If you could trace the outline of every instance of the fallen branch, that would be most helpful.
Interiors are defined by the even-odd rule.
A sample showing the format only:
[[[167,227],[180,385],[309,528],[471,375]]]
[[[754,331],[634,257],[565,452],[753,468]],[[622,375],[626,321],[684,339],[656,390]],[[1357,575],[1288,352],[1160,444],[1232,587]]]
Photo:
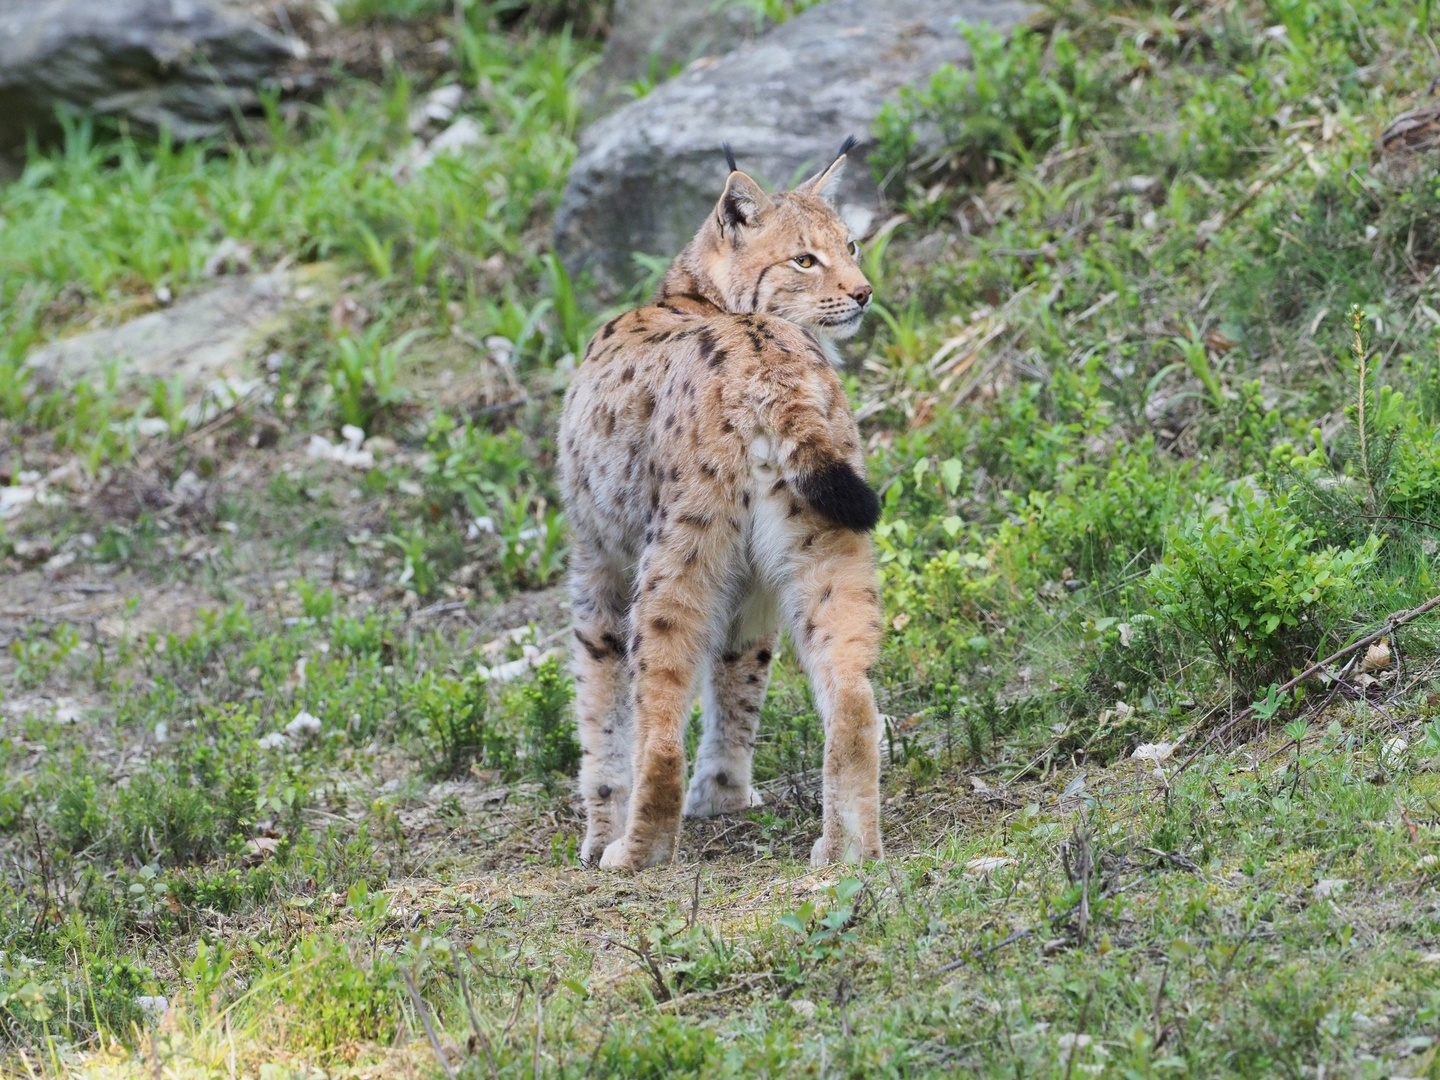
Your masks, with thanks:
[[[403,972],[404,981],[413,1005],[420,1020],[431,1047],[449,1080],[456,1080],[456,1073],[449,1061],[448,1057],[437,1036],[430,1019],[429,1012],[417,989],[413,976],[408,970]]]
[[[1033,928],[1023,930],[1013,933],[997,944],[977,954],[969,954],[946,964],[936,970],[935,974],[944,974],[958,969],[1018,941],[1035,935],[1037,931]]]
[[[750,975],[723,987],[708,991],[699,991],[671,998],[656,1004],[656,1009],[660,1011],[677,1009],[698,1001],[713,999],[742,990],[752,989],[763,982],[781,978],[777,973],[763,972]]]
[[[1391,635],[1398,629],[1440,606],[1440,594],[1416,608],[1391,615],[1380,629],[1350,644],[1311,666],[1276,689],[1276,695],[1287,692],[1329,665],[1367,647],[1383,637]],[[1186,758],[1174,775],[1179,776],[1210,746],[1218,739],[1243,721],[1254,715],[1257,706],[1252,705],[1239,713],[1219,728]]]

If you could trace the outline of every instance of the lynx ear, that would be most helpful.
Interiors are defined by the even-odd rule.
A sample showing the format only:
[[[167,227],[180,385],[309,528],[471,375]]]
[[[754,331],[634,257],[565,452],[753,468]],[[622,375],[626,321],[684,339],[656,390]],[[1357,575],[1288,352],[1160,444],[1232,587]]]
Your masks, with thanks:
[[[835,186],[843,174],[847,156],[857,142],[853,135],[847,137],[841,145],[834,160],[823,170],[796,188],[797,192],[817,196],[830,202]]]
[[[755,227],[772,205],[770,199],[753,179],[743,172],[733,171],[728,178],[725,189],[716,207],[716,215],[722,229],[733,226]]]

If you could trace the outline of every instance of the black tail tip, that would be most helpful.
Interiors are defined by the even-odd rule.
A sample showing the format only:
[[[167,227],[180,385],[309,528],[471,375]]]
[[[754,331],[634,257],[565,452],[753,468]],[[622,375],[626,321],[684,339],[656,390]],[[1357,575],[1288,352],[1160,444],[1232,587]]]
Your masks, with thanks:
[[[734,153],[732,148],[728,141],[721,142],[721,147],[726,159],[730,172],[734,172],[738,171],[738,167]]]
[[[813,510],[840,527],[859,532],[871,531],[879,521],[881,511],[880,498],[848,462],[836,461],[805,476],[796,483],[799,492]]]

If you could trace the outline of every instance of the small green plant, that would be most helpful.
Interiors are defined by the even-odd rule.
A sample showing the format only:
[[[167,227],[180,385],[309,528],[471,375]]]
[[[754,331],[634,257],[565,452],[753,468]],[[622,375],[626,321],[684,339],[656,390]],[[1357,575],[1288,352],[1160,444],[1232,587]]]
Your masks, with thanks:
[[[821,0],[728,0],[732,5],[751,11],[757,31],[769,24],[781,24],[815,6]],[[719,0],[716,7],[725,5],[727,0]]]
[[[476,516],[487,516],[490,503],[503,499],[515,488],[530,464],[521,433],[513,428],[498,434],[470,421],[457,423],[447,413],[441,412],[433,420],[426,438],[426,453],[422,466],[430,496]]]
[[[344,334],[335,343],[334,363],[329,372],[329,380],[337,401],[343,421],[369,432],[376,420],[405,399],[405,392],[399,383],[400,363],[419,334],[415,331],[407,332],[388,344],[381,342],[387,327],[378,322],[358,336]]]
[[[542,260],[552,302],[551,309],[557,321],[562,346],[577,359],[582,353],[589,335],[589,327],[584,317],[570,277],[559,257],[553,253],[547,253]]]
[[[1285,495],[1271,497],[1244,483],[1232,492],[1222,513],[1200,515],[1168,532],[1164,560],[1153,567],[1147,585],[1164,618],[1176,628],[1205,642],[1219,666],[1235,678],[1244,692],[1264,683],[1267,675],[1303,663],[1339,619],[1353,612],[1358,582],[1374,561],[1382,541],[1374,535],[1355,548],[1317,547],[1316,531],[1296,518]]]
[[[373,21],[402,23],[449,13],[452,8],[452,0],[344,0],[336,6],[342,19],[350,23]]]
[[[301,599],[302,609],[305,617],[318,621],[326,619],[333,613],[336,601],[335,595],[328,587],[315,585],[304,579],[300,579],[296,585],[296,590]]]
[[[40,685],[63,664],[81,643],[79,631],[71,624],[62,624],[48,633],[43,623],[33,622],[26,628],[25,635],[11,641],[9,649],[16,665],[15,676],[20,686],[29,688]]]
[[[273,965],[268,975],[273,978],[296,1023],[302,1024],[314,1046],[328,1049],[353,1040],[390,1041],[397,1031],[403,982],[396,961],[385,952],[378,951],[366,960],[357,957],[331,936],[300,938],[287,957]]]
[[[1180,352],[1182,361],[1165,366],[1150,379],[1149,389],[1152,393],[1166,376],[1177,370],[1186,369],[1199,381],[1203,389],[1203,395],[1212,408],[1219,410],[1223,408],[1225,399],[1222,386],[1210,361],[1208,349],[1198,330],[1192,324],[1184,336],[1176,335],[1169,338],[1169,344]],[[1181,395],[1176,395],[1170,400],[1178,400]]]
[[[19,360],[10,356],[0,357],[0,416],[13,421],[21,419],[34,392],[33,381],[33,371]]]
[[[528,770],[543,779],[573,775],[578,768],[580,760],[580,747],[575,735],[568,707],[574,692],[571,680],[563,673],[557,660],[552,657],[540,665],[532,682],[524,688],[523,697],[525,711],[521,719],[522,738]]]
[[[776,924],[795,935],[795,947],[790,966],[792,980],[802,981],[806,972],[817,965],[841,955],[856,944],[860,938],[852,928],[857,916],[855,900],[865,887],[862,881],[852,877],[843,879],[825,890],[823,904],[808,900],[795,910],[779,917]]]
[[[385,535],[384,542],[395,550],[401,560],[400,573],[394,582],[399,586],[411,588],[421,597],[429,596],[439,583],[439,575],[431,556],[430,548],[424,529],[417,524]]]
[[[542,586],[553,580],[563,568],[569,548],[564,544],[563,515],[559,507],[548,505],[532,488],[502,493],[499,500],[500,516],[497,526],[501,546],[500,566],[505,582],[512,587],[529,585]]]
[[[349,654],[362,657],[377,656],[383,653],[387,645],[386,624],[384,617],[374,613],[367,613],[364,617],[342,616],[334,622],[332,633],[335,644]]]
[[[466,774],[472,766],[485,760],[488,734],[486,719],[488,696],[486,685],[476,674],[462,681],[444,680],[430,688],[421,700],[421,709],[435,755],[432,771],[437,777],[454,777]]]
[[[623,88],[627,95],[637,100],[646,96],[659,84],[679,74],[683,68],[679,60],[672,60],[667,67],[664,63],[658,49],[649,55],[645,72],[638,78],[625,83]]]

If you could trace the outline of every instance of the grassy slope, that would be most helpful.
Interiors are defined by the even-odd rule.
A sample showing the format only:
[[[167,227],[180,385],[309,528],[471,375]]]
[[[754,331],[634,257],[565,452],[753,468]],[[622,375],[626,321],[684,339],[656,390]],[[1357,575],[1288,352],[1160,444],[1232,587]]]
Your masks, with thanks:
[[[815,827],[819,727],[799,673],[782,659],[762,727],[763,812],[688,827],[679,866],[626,879],[578,869],[563,681],[550,670],[493,688],[468,677],[483,642],[489,665],[523,654],[501,631],[532,623],[532,649],[564,641],[548,442],[555,388],[589,319],[544,251],[544,225],[568,164],[585,44],[472,23],[456,55],[485,144],[402,185],[391,174],[419,88],[345,83],[326,107],[268,122],[245,150],[173,151],[75,133],[0,192],[1,427],[12,477],[80,460],[73,498],[9,520],[1,825],[6,853],[0,928],[0,1026],[14,1070],[248,1076],[439,1071],[425,1025],[466,1075],[852,1075],[1435,1075],[1440,1013],[1440,730],[1429,689],[1434,630],[1405,630],[1373,687],[1311,685],[1179,772],[1176,763],[1234,707],[1355,632],[1430,595],[1440,467],[1434,447],[1440,207],[1432,170],[1374,157],[1375,136],[1390,117],[1421,102],[1436,54],[1410,5],[1271,2],[1168,14],[1139,5],[1065,9],[1045,32],[1006,47],[978,42],[979,77],[942,79],[881,122],[891,197],[908,218],[866,252],[885,311],[855,350],[854,390],[888,509],[879,537],[892,630],[877,678],[888,725],[886,865],[813,874],[802,863]],[[256,352],[282,355],[269,394],[190,432],[178,409],[185,387],[46,387],[17,364],[30,342],[191,289],[225,236],[252,245],[260,265],[289,255],[325,286]],[[346,419],[391,439],[373,470],[348,471],[306,457],[307,438]],[[1361,455],[1348,306],[1361,304],[1373,448]],[[144,501],[186,472],[225,483],[189,504]],[[1129,752],[1184,733],[1187,744],[1158,771]],[[321,727],[265,741],[303,710]],[[914,150],[915,131],[938,131],[942,154]],[[147,415],[168,420],[173,436],[142,436]],[[1202,602],[1217,580],[1238,611]],[[170,1010],[148,1021],[143,1001],[163,993]],[[352,330],[344,299],[374,316]]]

